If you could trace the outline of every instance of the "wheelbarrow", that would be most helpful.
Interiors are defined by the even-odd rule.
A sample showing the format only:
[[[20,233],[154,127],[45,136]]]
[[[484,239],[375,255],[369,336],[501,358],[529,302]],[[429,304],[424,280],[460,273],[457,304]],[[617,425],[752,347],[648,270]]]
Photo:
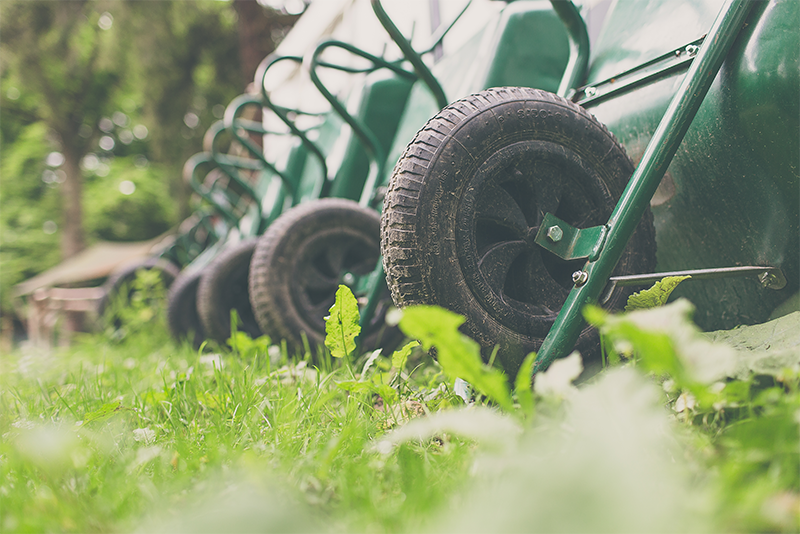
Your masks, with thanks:
[[[411,69],[396,62],[383,65],[383,72],[406,78],[413,72],[416,81],[403,111],[401,120],[388,151],[374,136],[370,127],[353,116],[320,82],[318,70],[326,65],[322,55],[328,48],[338,49],[376,63],[380,60],[349,44],[332,40],[321,43],[308,61],[312,79],[326,98],[345,120],[370,155],[370,170],[356,203],[337,200],[316,201],[289,211],[278,219],[259,241],[251,266],[250,283],[251,304],[264,331],[276,338],[286,339],[292,349],[299,350],[321,346],[325,336],[325,317],[340,283],[353,289],[361,307],[362,334],[360,340],[362,349],[391,345],[397,338],[396,332],[386,331],[383,321],[389,302],[379,255],[379,211],[391,165],[397,159],[393,155],[429,117],[429,108],[434,113],[448,103],[440,78],[453,94],[467,77],[468,68],[457,73],[445,52],[436,76],[422,59],[423,55],[434,54],[471,3],[467,2],[451,21],[434,32],[429,43],[418,53],[389,18],[379,3],[372,3],[378,19],[401,50]],[[531,73],[519,73],[514,64],[522,59],[520,55],[511,55],[493,71],[481,73],[479,84],[498,79],[537,82],[555,88],[567,57],[567,41],[563,40],[550,48],[547,57],[554,61]],[[523,26],[527,31],[545,19],[558,22],[553,14],[538,7],[526,5],[503,20],[489,37],[500,37],[492,49],[505,47],[505,28]],[[460,58],[465,66],[474,64],[474,49],[463,49]],[[477,36],[471,40],[470,47],[481,38]]]
[[[288,191],[292,196],[300,185],[305,184],[306,189],[318,189],[325,180],[324,159],[319,155],[320,169],[306,169],[306,151],[304,146],[292,148],[287,162],[279,167],[264,159],[260,149],[254,149],[250,135],[283,135],[280,131],[266,130],[260,122],[238,118],[233,129],[220,120],[209,128],[204,139],[205,151],[190,158],[184,168],[184,177],[198,195],[217,210],[230,224],[228,235],[186,267],[176,281],[170,293],[167,317],[173,335],[180,340],[193,333],[193,343],[196,347],[207,337],[223,343],[230,335],[230,309],[236,309],[240,317],[239,329],[257,338],[261,333],[250,311],[246,290],[247,269],[252,251],[252,237],[260,234],[284,208]],[[258,112],[265,106],[253,95],[243,95],[230,102],[225,114],[234,116],[243,108],[259,101]],[[222,150],[222,137],[239,143],[250,155]],[[297,130],[296,135],[309,144],[307,137],[317,125],[313,125],[305,131]],[[298,114],[304,114],[299,110],[282,110]],[[306,180],[302,178],[304,170],[308,170]],[[205,173],[205,180],[198,179]],[[311,146],[317,154],[316,145]]]
[[[203,271],[222,253],[223,249],[233,241],[238,241],[242,233],[241,228],[249,228],[260,215],[258,204],[266,185],[267,178],[263,172],[263,167],[246,158],[218,153],[220,136],[226,132],[222,121],[212,125],[206,133],[203,145],[208,151],[191,156],[184,166],[184,178],[194,191],[226,225],[225,234],[212,245],[193,257],[190,262],[183,263],[183,268],[170,289],[167,305],[167,320],[170,331],[176,339],[181,340],[190,336],[194,346],[199,346],[206,338],[207,334],[197,308],[197,291]],[[243,327],[247,329],[251,325],[245,320]],[[219,329],[212,324],[212,334]],[[198,179],[205,172],[205,178]]]
[[[250,267],[250,302],[262,329],[274,339],[285,340],[291,351],[300,352],[310,349],[314,353],[323,343],[325,336],[325,319],[340,283],[346,284],[352,289],[362,306],[362,333],[360,340],[362,348],[387,347],[399,341],[399,331],[385,328],[384,318],[391,301],[379,270],[379,212],[387,171],[387,154],[395,140],[410,105],[409,93],[419,74],[401,65],[402,61],[388,61],[344,41],[329,39],[320,43],[306,61],[312,82],[350,129],[366,165],[366,178],[359,181],[340,182],[345,186],[332,185],[330,197],[302,204],[290,210],[276,220],[259,240]],[[367,64],[373,81],[364,86],[383,84],[386,97],[378,99],[366,99],[366,105],[355,109],[341,101],[323,83],[321,71],[342,67],[325,59],[325,53],[332,50],[346,53]],[[452,24],[436,35],[424,54],[432,53]]]
[[[279,178],[268,183],[272,188],[262,192],[260,206],[249,219],[243,217],[238,226],[238,232],[208,264],[192,269],[186,274],[185,290],[184,303],[191,299],[190,279],[195,281],[197,314],[205,334],[219,342],[224,342],[230,334],[229,318],[231,309],[236,309],[240,316],[240,328],[254,337],[262,333],[253,317],[247,294],[247,273],[255,242],[254,238],[264,232],[282,211],[315,198],[333,196],[348,198],[360,193],[369,171],[368,161],[357,137],[344,137],[340,110],[335,109],[326,113],[312,141],[308,131],[303,131],[296,123],[297,115],[310,116],[300,110],[283,108],[274,104],[265,89],[261,96],[245,95],[232,101],[225,113],[225,126],[249,153],[250,158],[233,157],[212,151],[213,161],[232,176],[239,167],[253,165],[270,170],[269,175]],[[350,98],[349,106],[356,108],[356,113],[377,135],[379,139],[390,138],[399,120],[399,113],[408,94],[410,82],[370,74],[382,65],[379,60],[364,69],[328,63],[325,67],[367,77]],[[281,120],[296,140],[281,171],[265,157],[261,148],[247,136],[248,131],[263,135],[276,133],[265,129],[261,124],[239,118],[240,110],[253,105],[269,109]],[[289,56],[269,56],[255,74],[258,85],[263,88],[266,76],[272,66],[285,61],[301,62],[301,58]],[[339,158],[333,155],[338,146],[342,148]],[[325,85],[320,82],[316,85],[327,92]]]
[[[176,236],[156,254],[151,257],[125,264],[113,272],[103,284],[104,293],[98,304],[98,316],[104,317],[106,322],[119,323],[115,317],[105,317],[112,303],[118,301],[118,305],[125,306],[131,297],[131,286],[140,270],[157,270],[162,284],[167,289],[171,290],[175,281],[180,279],[180,270],[193,262],[207,250],[213,247],[226,237],[231,227],[229,219],[221,215],[218,209],[202,209],[196,211],[180,224]]]
[[[537,351],[535,372],[578,347],[585,357],[597,351],[596,334],[582,321],[582,308],[590,302],[615,307],[625,303],[627,286],[649,284],[674,272],[650,273],[653,269],[706,258],[733,263],[686,271],[696,279],[717,278],[718,290],[704,293],[695,281],[685,287],[706,318],[721,314],[726,321],[766,320],[769,310],[798,290],[798,88],[797,3],[727,0],[705,35],[682,36],[695,30],[709,3],[642,2],[618,3],[607,17],[597,56],[591,64],[585,25],[574,3],[554,0],[551,5],[564,24],[572,53],[556,94],[522,87],[490,89],[456,101],[431,119],[407,148],[392,177],[383,212],[383,256],[389,285],[397,305],[437,304],[466,316],[465,330],[480,342],[487,356],[497,346],[499,364],[513,377],[527,353]],[[670,47],[647,41],[669,32],[654,32],[647,18],[684,29],[669,37],[687,39]],[[749,307],[758,314],[731,313]],[[624,148],[640,159],[635,166]],[[748,204],[756,200],[757,215]],[[751,280],[729,278],[747,275]]]

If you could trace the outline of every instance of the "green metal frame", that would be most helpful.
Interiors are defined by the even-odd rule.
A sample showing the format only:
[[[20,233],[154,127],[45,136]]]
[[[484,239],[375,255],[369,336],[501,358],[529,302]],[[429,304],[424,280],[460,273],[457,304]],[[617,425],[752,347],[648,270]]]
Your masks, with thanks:
[[[649,143],[641,160],[605,226],[606,232],[603,243],[599,243],[600,250],[595,260],[587,262],[583,269],[573,278],[576,282],[554,324],[538,352],[534,372],[546,369],[555,359],[566,356],[577,339],[583,324],[581,312],[584,305],[597,301],[607,284],[611,273],[646,209],[713,81],[754,3],[747,0],[728,0],[721,10]],[[550,246],[544,240],[539,244],[550,251]]]
[[[374,132],[366,125],[363,119],[353,116],[346,108],[328,89],[321,80],[318,72],[321,67],[330,68],[352,72],[370,72],[383,68],[388,69],[402,78],[413,80],[415,75],[399,66],[397,62],[391,62],[362,50],[348,43],[337,40],[325,40],[317,46],[311,56],[309,64],[309,74],[312,82],[338,115],[348,124],[366,152],[369,162],[369,170],[359,203],[367,207],[374,198],[374,193],[378,183],[378,179],[384,176],[386,163],[386,154]],[[372,63],[372,67],[364,70],[347,69],[321,60],[321,55],[326,49],[335,47],[344,50],[356,56],[366,59]]]
[[[179,234],[170,246],[160,253],[159,257],[166,259],[182,268],[191,263],[205,250],[217,243],[228,231],[228,226],[215,215],[207,211],[195,213],[184,221],[180,226],[190,225],[189,229]],[[192,222],[193,217],[196,221]]]

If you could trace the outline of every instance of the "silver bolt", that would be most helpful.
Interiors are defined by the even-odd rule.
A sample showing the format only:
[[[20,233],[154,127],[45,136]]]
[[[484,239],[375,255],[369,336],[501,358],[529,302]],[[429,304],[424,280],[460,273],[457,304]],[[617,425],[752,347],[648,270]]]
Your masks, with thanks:
[[[547,236],[552,242],[556,243],[560,241],[563,236],[563,231],[559,226],[555,225],[550,227],[549,227],[547,232]]]
[[[355,276],[351,273],[348,272],[343,275],[342,280],[343,281],[345,285],[350,286],[354,284],[355,282]]]
[[[695,56],[699,50],[699,47],[695,45],[687,45],[685,49],[687,53],[691,56]]]
[[[598,90],[594,87],[588,87],[584,89],[584,93],[586,97],[592,97],[596,95],[597,91]]]
[[[769,272],[764,272],[759,276],[759,280],[763,288],[767,288],[773,283],[775,278],[773,274]]]
[[[572,275],[572,279],[575,285],[579,287],[585,284],[588,279],[588,272],[582,271],[575,271]]]

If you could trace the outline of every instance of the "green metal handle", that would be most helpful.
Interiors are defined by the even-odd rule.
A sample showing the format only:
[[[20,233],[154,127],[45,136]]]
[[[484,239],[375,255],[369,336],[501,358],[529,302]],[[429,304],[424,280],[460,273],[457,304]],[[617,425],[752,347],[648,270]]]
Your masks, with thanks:
[[[255,76],[255,82],[260,87],[262,105],[273,112],[289,129],[291,133],[297,137],[310,153],[318,160],[321,169],[320,190],[328,180],[328,172],[326,159],[319,147],[309,139],[306,132],[297,127],[295,123],[289,116],[290,112],[307,115],[317,115],[295,110],[291,110],[274,104],[266,87],[266,77],[273,66],[284,61],[290,61],[302,64],[303,58],[295,56],[281,56],[272,53],[259,63]],[[292,194],[293,200],[298,200],[293,190]]]
[[[254,105],[264,108],[264,102],[260,96],[244,94],[237,97],[227,106],[223,121],[225,127],[231,134],[235,138],[241,143],[250,154],[260,162],[264,169],[268,170],[282,181],[283,185],[290,193],[293,197],[296,193],[297,189],[293,179],[285,173],[279,170],[270,162],[265,158],[262,149],[247,137],[240,134],[240,130],[237,126],[238,116],[239,111],[247,106]]]
[[[194,155],[185,162],[183,169],[183,176],[185,180],[195,192],[199,196],[205,200],[227,221],[232,225],[238,224],[239,217],[228,208],[220,204],[218,199],[213,196],[213,192],[208,188],[197,178],[197,174],[201,166],[209,164],[217,166],[210,154],[203,152]],[[234,206],[235,202],[229,202]]]
[[[648,205],[726,56],[737,36],[753,4],[747,0],[728,0],[721,10],[701,48],[653,135],[639,163],[606,225],[608,230],[603,247],[596,260],[587,262],[579,279],[582,284],[573,288],[541,347],[535,363],[535,372],[546,369],[555,359],[566,356],[576,341],[583,324],[581,312],[584,305],[597,300]]]
[[[558,96],[567,97],[570,92],[580,86],[585,78],[588,65],[590,48],[588,34],[585,23],[574,3],[570,0],[551,0],[551,4],[554,10],[566,27],[569,44],[569,59],[557,91]]]
[[[417,75],[428,87],[434,96],[440,109],[442,109],[447,106],[448,100],[441,85],[424,62],[420,54],[414,50],[411,44],[403,35],[390,18],[383,7],[380,0],[371,0],[371,5],[376,16],[381,24],[400,49],[406,60],[410,62]],[[436,46],[435,42],[431,50]],[[443,39],[443,34],[440,39]]]
[[[259,201],[259,194],[253,187],[249,180],[245,179],[238,171],[238,169],[255,170],[263,170],[263,165],[260,161],[251,159],[228,155],[220,152],[217,146],[217,141],[222,133],[226,131],[225,125],[221,121],[217,121],[208,128],[204,140],[204,147],[219,168],[244,190],[254,203]]]
[[[347,111],[346,107],[328,90],[320,79],[318,71],[319,67],[339,68],[321,61],[320,56],[326,49],[334,47],[342,49],[352,54],[366,59],[372,63],[373,67],[363,72],[370,72],[382,68],[386,68],[401,76],[413,79],[415,75],[404,70],[397,63],[391,62],[362,50],[348,43],[336,40],[325,40],[318,45],[310,57],[308,69],[312,82],[338,115],[352,128],[353,132],[363,147],[369,159],[369,172],[362,193],[360,205],[368,205],[373,196],[378,179],[384,175],[386,163],[386,156],[376,136],[364,122]]]

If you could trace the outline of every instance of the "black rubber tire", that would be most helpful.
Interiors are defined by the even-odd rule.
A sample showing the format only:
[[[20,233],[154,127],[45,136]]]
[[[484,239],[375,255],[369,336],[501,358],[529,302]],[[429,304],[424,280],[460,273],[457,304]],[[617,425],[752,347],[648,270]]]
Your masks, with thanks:
[[[325,342],[325,321],[339,285],[345,283],[343,275],[348,272],[357,275],[367,275],[373,272],[379,261],[379,242],[380,216],[376,211],[361,206],[349,199],[329,198],[306,203],[291,209],[275,220],[258,242],[251,266],[250,279],[250,295],[256,317],[263,330],[275,341],[284,340],[294,353],[304,350],[304,334],[313,352]],[[373,321],[362,330],[360,341],[362,350],[371,350],[378,347],[393,348],[402,337],[397,329],[386,327],[383,317],[391,304],[389,292],[385,288],[385,295],[380,299]]]
[[[384,203],[382,222],[382,250],[387,278],[395,303],[401,307],[417,304],[438,305],[466,316],[464,330],[482,345],[485,357],[499,344],[498,361],[513,377],[526,354],[538,350],[573,285],[570,274],[582,267],[584,260],[563,261],[532,242],[544,213],[549,212],[578,228],[605,224],[633,171],[633,163],[611,133],[586,110],[549,92],[525,88],[496,88],[471,95],[444,108],[420,130],[395,167]],[[652,214],[648,209],[617,266],[614,274],[651,271],[655,266],[655,235]],[[584,327],[576,345],[585,357],[598,353],[597,335],[590,327]],[[606,304],[612,308],[623,305],[629,292],[618,288]]]
[[[205,332],[197,310],[197,295],[199,283],[202,273],[202,269],[186,269],[179,274],[173,283],[168,294],[167,321],[171,335],[178,341],[190,340],[195,349],[199,348],[202,343],[206,338]]]
[[[104,294],[98,302],[97,310],[98,316],[102,318],[111,302],[115,300],[119,291],[121,290],[123,286],[128,286],[129,296],[130,298],[132,290],[129,285],[135,280],[137,272],[141,269],[149,270],[156,269],[160,270],[161,275],[161,279],[165,289],[169,288],[179,273],[179,268],[174,264],[167,260],[155,257],[151,257],[143,260],[138,260],[125,264],[114,271],[103,284]]]
[[[256,244],[256,238],[250,238],[227,247],[203,270],[198,287],[197,308],[199,316],[207,337],[223,345],[231,336],[230,316],[231,310],[236,309],[239,317],[238,330],[246,333],[254,339],[263,335],[254,316],[248,293],[248,276],[250,264]]]

